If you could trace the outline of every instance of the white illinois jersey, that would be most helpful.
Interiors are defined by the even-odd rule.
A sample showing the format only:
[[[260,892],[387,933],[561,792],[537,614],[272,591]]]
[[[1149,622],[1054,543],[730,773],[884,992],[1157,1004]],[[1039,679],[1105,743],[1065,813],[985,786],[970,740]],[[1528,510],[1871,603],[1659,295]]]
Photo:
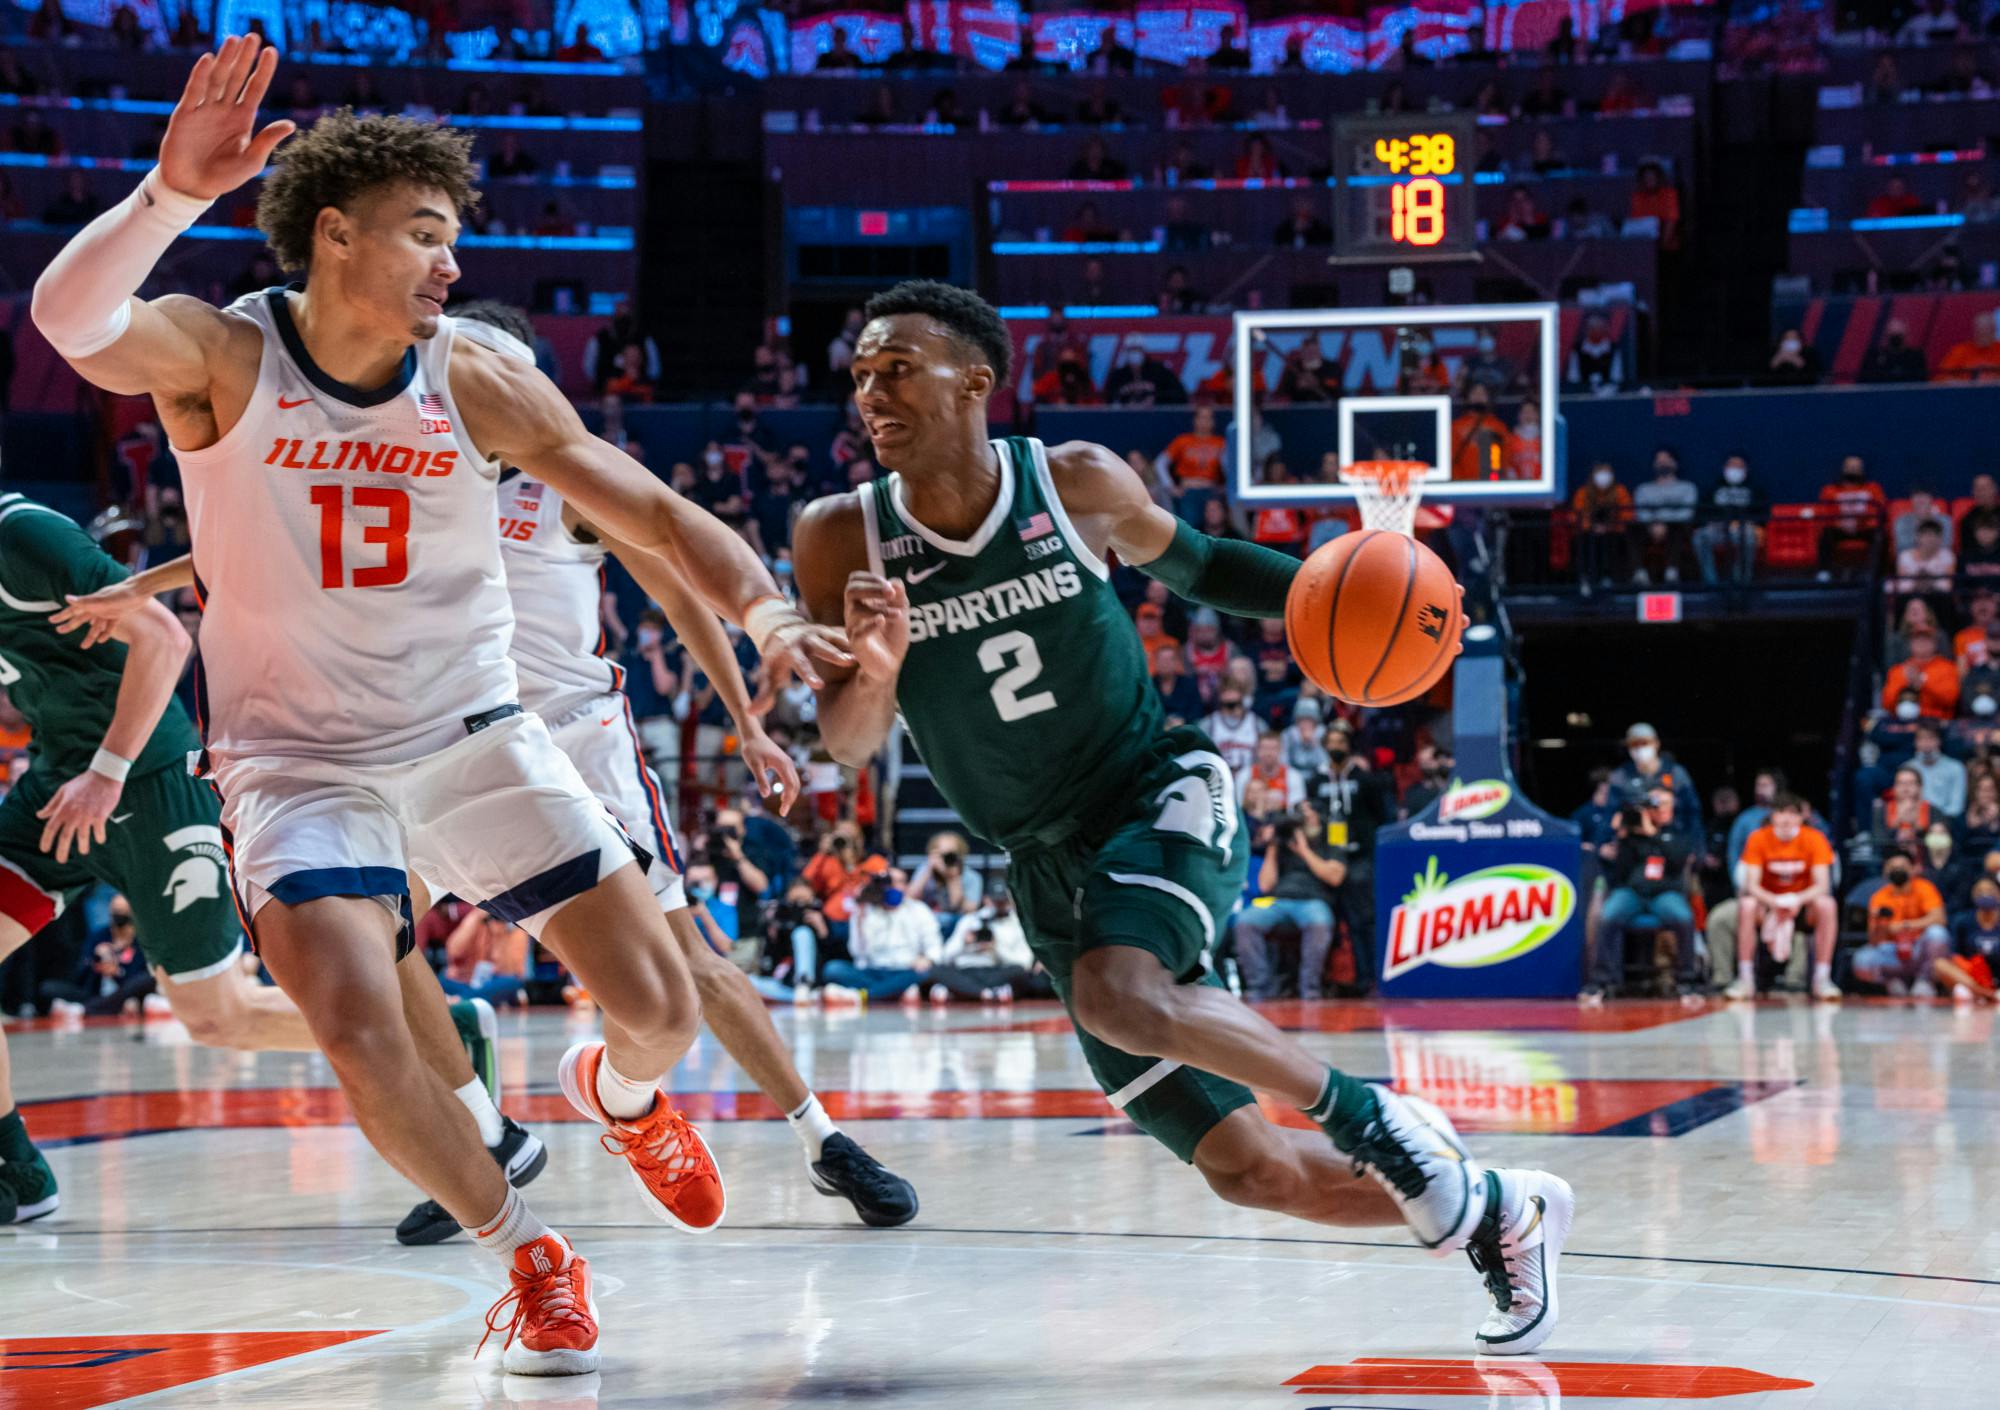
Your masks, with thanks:
[[[623,671],[603,656],[606,647],[601,608],[607,552],[601,544],[578,537],[564,525],[564,501],[554,488],[509,468],[498,492],[499,540],[516,622],[511,650],[519,673],[520,704],[550,720],[563,716],[583,702],[622,689]]]
[[[437,751],[466,736],[468,721],[517,700],[516,672],[509,654],[513,617],[493,521],[498,464],[484,459],[466,434],[448,385],[455,320],[442,318],[436,336],[408,350],[396,375],[379,389],[361,390],[336,381],[313,362],[293,322],[286,290],[272,289],[241,299],[228,310],[257,324],[264,341],[255,387],[239,421],[213,447],[176,453],[183,470],[202,617],[197,664],[197,698],[207,751],[215,757],[300,756],[369,764],[402,763]]]

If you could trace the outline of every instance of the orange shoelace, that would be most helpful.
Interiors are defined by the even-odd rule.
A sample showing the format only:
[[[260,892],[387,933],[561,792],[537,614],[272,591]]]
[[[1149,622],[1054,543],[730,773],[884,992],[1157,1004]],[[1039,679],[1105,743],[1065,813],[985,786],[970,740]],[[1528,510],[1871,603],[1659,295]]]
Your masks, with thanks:
[[[599,1136],[601,1144],[609,1152],[628,1157],[645,1177],[659,1176],[672,1183],[716,1172],[711,1157],[683,1114],[673,1108],[662,1095],[654,1112],[630,1124],[622,1122]]]
[[[587,1323],[587,1311],[579,1302],[571,1274],[573,1264],[527,1283],[515,1277],[510,1289],[489,1311],[486,1318],[486,1332],[475,1351],[475,1356],[482,1352],[491,1335],[504,1331],[503,1348],[510,1347],[522,1323],[532,1309],[539,1309],[547,1322]]]

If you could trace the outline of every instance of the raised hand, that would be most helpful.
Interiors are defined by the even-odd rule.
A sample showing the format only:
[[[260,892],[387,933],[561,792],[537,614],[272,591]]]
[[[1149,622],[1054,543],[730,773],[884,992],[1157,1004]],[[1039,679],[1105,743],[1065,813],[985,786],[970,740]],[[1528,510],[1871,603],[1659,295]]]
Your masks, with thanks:
[[[264,46],[256,35],[227,37],[218,51],[198,59],[171,117],[160,149],[159,176],[171,190],[210,201],[243,185],[263,170],[276,146],[297,129],[295,123],[282,119],[256,129],[258,108],[273,79],[278,59],[278,50]]]
[[[850,575],[845,592],[844,611],[848,642],[862,675],[877,680],[892,680],[898,675],[909,644],[908,594],[902,580],[891,580],[873,572],[858,571]]]
[[[847,652],[845,636],[839,629],[822,626],[793,610],[766,635],[761,647],[763,679],[751,712],[761,717],[775,705],[777,695],[789,685],[794,676],[816,690],[824,688],[824,680],[812,663],[815,658],[839,666],[851,665],[855,659]]]
[[[76,645],[87,650],[111,639],[119,624],[128,616],[142,609],[152,598],[132,586],[134,580],[127,578],[84,596],[65,594],[67,606],[50,615],[50,622],[60,632],[66,633],[87,627],[85,637]]]

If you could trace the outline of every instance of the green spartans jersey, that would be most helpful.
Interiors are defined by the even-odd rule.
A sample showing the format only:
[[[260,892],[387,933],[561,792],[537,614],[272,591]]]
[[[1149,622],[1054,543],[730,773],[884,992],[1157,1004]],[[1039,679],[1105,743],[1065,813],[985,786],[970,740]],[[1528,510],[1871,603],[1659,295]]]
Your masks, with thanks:
[[[919,524],[906,512],[899,475],[878,479],[862,489],[872,568],[906,585],[910,603],[910,645],[898,684],[898,707],[940,792],[973,831],[1009,849],[1053,842],[1122,805],[1147,767],[1165,722],[1134,625],[1109,584],[1109,569],[1076,534],[1054,490],[1043,443],[1022,437],[995,441],[1001,484],[993,510],[967,542],[950,541]]]
[[[37,771],[60,782],[88,769],[113,715],[128,648],[120,642],[108,641],[86,652],[78,648],[84,632],[58,633],[47,618],[64,605],[66,594],[82,595],[127,577],[125,570],[98,548],[81,526],[56,511],[15,493],[0,495],[0,684],[34,730],[30,753]],[[136,774],[171,765],[184,766],[187,753],[200,746],[181,704],[172,700],[131,771]]]

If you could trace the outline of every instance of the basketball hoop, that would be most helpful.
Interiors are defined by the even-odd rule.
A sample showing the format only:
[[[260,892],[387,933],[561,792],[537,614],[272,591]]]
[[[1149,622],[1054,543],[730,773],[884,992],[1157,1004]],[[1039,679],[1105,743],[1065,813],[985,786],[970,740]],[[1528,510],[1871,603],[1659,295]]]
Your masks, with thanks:
[[[1385,530],[1414,538],[1415,521],[1424,479],[1431,467],[1421,462],[1411,461],[1378,460],[1358,462],[1342,468],[1340,479],[1354,490],[1363,528]]]

